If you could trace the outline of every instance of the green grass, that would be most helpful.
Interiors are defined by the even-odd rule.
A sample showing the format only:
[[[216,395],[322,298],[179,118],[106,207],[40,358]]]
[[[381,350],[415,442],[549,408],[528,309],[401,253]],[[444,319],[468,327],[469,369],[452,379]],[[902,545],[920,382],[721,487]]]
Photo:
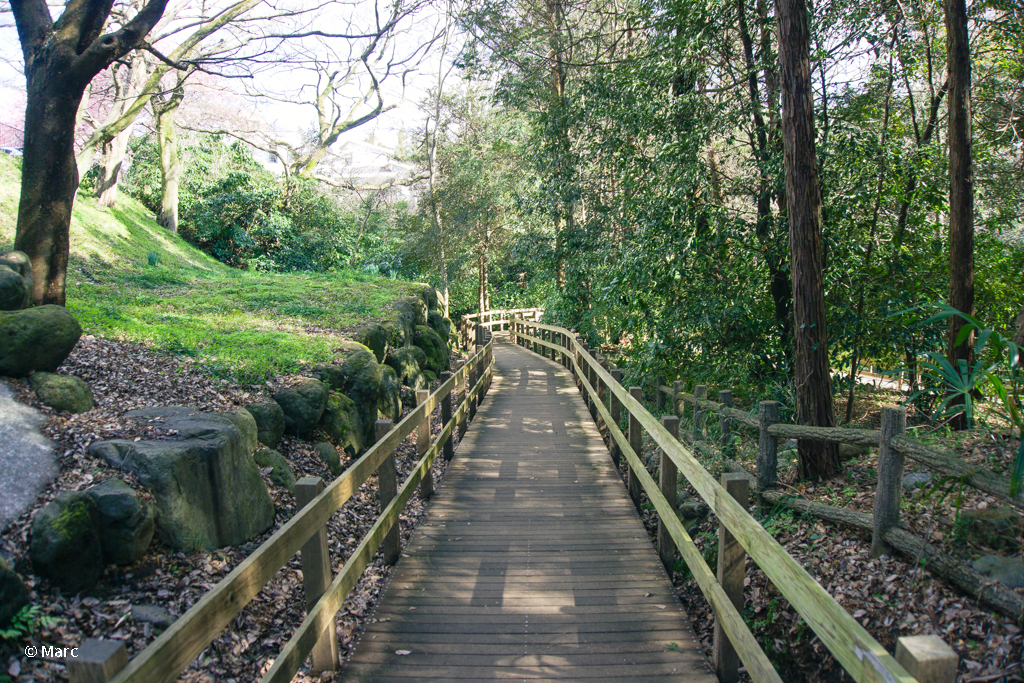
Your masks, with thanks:
[[[304,273],[283,274],[240,271],[222,264],[160,227],[142,204],[122,194],[115,209],[100,209],[91,197],[77,197],[71,229],[71,260],[68,273],[67,306],[90,335],[145,343],[156,348],[193,357],[219,373],[233,375],[244,383],[256,383],[273,373],[292,373],[307,365],[329,361],[353,327],[362,321],[383,318],[390,302],[410,291],[410,284],[350,271],[326,274]],[[14,240],[20,176],[19,162],[0,153],[0,250],[10,248]]]

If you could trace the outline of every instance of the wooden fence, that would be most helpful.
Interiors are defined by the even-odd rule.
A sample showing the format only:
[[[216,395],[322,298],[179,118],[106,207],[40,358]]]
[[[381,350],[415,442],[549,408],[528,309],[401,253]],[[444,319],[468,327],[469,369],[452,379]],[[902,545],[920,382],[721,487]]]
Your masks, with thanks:
[[[904,461],[909,459],[991,495],[1018,509],[1024,509],[1024,496],[1010,497],[1008,479],[983,468],[968,465],[954,454],[906,436],[906,410],[902,407],[886,407],[882,410],[881,429],[823,428],[780,423],[780,403],[761,400],[756,415],[732,407],[732,396],[729,390],[719,391],[719,402],[707,400],[707,386],[698,385],[692,394],[682,391],[680,380],[669,387],[659,377],[657,381],[657,406],[663,409],[665,400],[670,400],[673,413],[683,417],[689,405],[693,430],[686,436],[694,448],[706,455],[721,460],[725,468],[744,473],[742,466],[729,457],[732,453],[732,425],[758,432],[756,476],[747,475],[755,485],[759,501],[769,505],[780,503],[825,519],[872,533],[871,555],[875,556],[896,549],[915,562],[923,561],[926,567],[999,612],[1024,626],[1024,598],[1008,587],[978,572],[968,565],[935,549],[927,541],[899,527]],[[774,489],[777,479],[777,453],[779,440],[806,439],[877,448],[879,456],[878,475],[873,515],[798,499]],[[719,416],[719,441],[717,445],[704,440],[707,417],[712,414]]]
[[[440,452],[449,461],[453,456],[452,432],[457,428],[461,435],[490,385],[493,363],[491,333],[484,327],[475,354],[453,373],[441,372],[441,384],[433,393],[421,392],[419,405],[396,425],[385,419],[376,423],[376,443],[327,487],[318,477],[306,477],[296,483],[296,497],[303,506],[295,515],[130,662],[122,641],[91,639],[82,644],[77,658],[67,660],[70,683],[168,683],[175,680],[300,549],[307,608],[306,616],[260,683],[282,683],[290,681],[311,653],[315,671],[334,671],[339,665],[334,623],[336,614],[378,549],[382,547],[385,561],[393,565],[400,556],[398,519],[418,486],[426,497],[432,493],[431,465]],[[349,557],[335,577],[329,562],[326,524],[332,515],[376,472],[378,479],[378,496],[383,511]],[[406,481],[398,488],[394,451],[412,432],[418,432],[418,462]],[[430,415],[439,406],[443,427],[437,437],[430,439]],[[457,407],[452,411],[452,392],[457,396]]]
[[[912,683],[914,673],[940,668],[941,675],[928,681],[954,681],[958,657],[937,637],[900,638],[896,660],[747,512],[746,477],[726,474],[720,484],[678,439],[678,417],[666,416],[659,421],[642,406],[640,387],[624,388],[620,383],[623,374],[565,328],[519,319],[512,324],[511,335],[515,342],[561,364],[572,371],[594,419],[607,428],[613,458],[618,462],[624,457],[628,468],[627,487],[634,502],[639,508],[642,490],[659,515],[658,551],[665,561],[678,550],[715,613],[715,667],[721,681],[736,680],[735,652],[755,683],[781,681],[741,616],[745,557],[749,554],[856,682]],[[674,506],[678,473],[682,473],[720,521],[718,571],[713,573],[676,515]],[[640,459],[641,433],[646,433],[661,450],[660,482],[655,482]],[[628,432],[620,429],[623,408],[628,418]],[[726,416],[751,420],[744,412]],[[930,647],[919,647],[923,638]]]

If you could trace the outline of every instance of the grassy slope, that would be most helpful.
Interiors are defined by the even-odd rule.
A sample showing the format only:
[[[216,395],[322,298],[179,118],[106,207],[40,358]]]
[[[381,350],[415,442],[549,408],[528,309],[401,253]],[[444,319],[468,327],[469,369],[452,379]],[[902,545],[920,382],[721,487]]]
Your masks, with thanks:
[[[229,268],[161,228],[141,203],[122,195],[114,209],[100,209],[91,197],[77,198],[71,229],[72,262],[69,268],[67,308],[78,318],[87,334],[136,341],[193,357],[225,373],[233,373],[244,382],[257,382],[268,374],[293,372],[304,365],[327,361],[350,330],[361,321],[380,317],[390,302],[409,290],[409,284],[350,272],[335,274],[279,274],[246,272]],[[12,248],[16,221],[20,174],[19,161],[0,153],[0,250]],[[156,267],[148,264],[153,253],[159,258]]]

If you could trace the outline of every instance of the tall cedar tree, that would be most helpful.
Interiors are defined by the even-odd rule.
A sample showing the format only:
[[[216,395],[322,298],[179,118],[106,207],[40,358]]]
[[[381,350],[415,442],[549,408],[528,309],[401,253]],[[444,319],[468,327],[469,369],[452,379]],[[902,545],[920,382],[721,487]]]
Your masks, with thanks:
[[[22,182],[15,247],[29,255],[34,273],[34,304],[64,304],[71,212],[79,181],[74,148],[76,117],[85,88],[100,71],[141,45],[164,11],[167,0],[150,0],[133,18],[117,30],[102,33],[111,12],[114,0],[69,0],[59,18],[53,21],[46,0],[12,0],[12,8],[23,52],[27,94]]]
[[[805,0],[776,0],[781,86],[785,173],[789,224],[789,242],[794,305],[795,340],[794,377],[798,420],[800,424],[824,427],[834,427],[834,416],[827,342],[823,272],[823,250],[821,233],[822,211],[821,189],[816,159],[815,132],[809,49],[810,45],[809,18]],[[800,477],[814,479],[829,478],[841,470],[837,446],[826,442],[801,440],[798,445]]]
[[[968,23],[965,0],[945,0],[947,59],[949,75],[948,116],[949,171],[949,304],[966,315],[974,315],[974,240],[971,108],[971,64],[969,48]],[[965,320],[955,315],[949,320],[948,358],[955,368],[960,360],[970,364],[972,360],[973,339],[969,336],[960,344],[955,343]],[[959,431],[968,427],[966,413],[961,413],[953,419],[952,426]]]

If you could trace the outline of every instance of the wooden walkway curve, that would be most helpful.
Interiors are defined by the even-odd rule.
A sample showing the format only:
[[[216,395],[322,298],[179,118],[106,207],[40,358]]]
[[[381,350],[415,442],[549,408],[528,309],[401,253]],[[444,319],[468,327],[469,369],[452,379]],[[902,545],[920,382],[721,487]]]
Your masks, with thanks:
[[[386,589],[380,607],[341,672],[341,680],[370,682],[527,680],[712,682],[716,680],[698,647],[688,620],[568,371],[512,344],[503,336],[494,343],[494,384],[459,448],[423,522],[417,528]]]

